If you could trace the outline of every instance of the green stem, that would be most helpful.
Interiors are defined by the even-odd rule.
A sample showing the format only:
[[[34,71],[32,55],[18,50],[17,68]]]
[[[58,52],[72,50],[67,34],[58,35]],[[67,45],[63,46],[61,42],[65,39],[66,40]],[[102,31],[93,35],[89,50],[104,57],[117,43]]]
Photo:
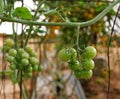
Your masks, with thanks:
[[[0,74],[8,74],[12,73],[12,71],[0,71]]]
[[[0,15],[3,14],[3,0],[0,0]]]
[[[31,35],[31,31],[33,30],[33,25],[30,25],[29,32],[28,30],[28,35],[25,42],[24,47],[26,46]],[[38,7],[35,12],[34,17],[33,15],[33,19],[34,21],[37,15],[37,13],[38,13],[41,6],[45,0],[41,1],[40,0]]]
[[[56,23],[52,22],[38,22],[34,21],[24,20],[12,18],[2,17],[4,16],[0,15],[0,19],[5,20],[3,21],[14,22],[25,24],[32,25],[36,25],[51,26],[78,26],[83,27],[93,24],[98,21],[110,11],[114,6],[120,2],[120,0],[116,0],[116,1],[112,3],[99,14],[94,18],[88,21],[84,22],[67,22],[63,23],[59,22]]]

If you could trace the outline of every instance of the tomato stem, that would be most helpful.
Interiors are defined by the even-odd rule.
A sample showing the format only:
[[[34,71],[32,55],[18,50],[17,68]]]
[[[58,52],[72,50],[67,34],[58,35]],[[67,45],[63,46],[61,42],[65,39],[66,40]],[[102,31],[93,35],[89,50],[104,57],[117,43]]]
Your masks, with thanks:
[[[99,14],[94,18],[88,21],[84,22],[63,22],[65,23],[59,22],[54,23],[56,22],[37,22],[33,20],[33,21],[19,19],[13,18],[4,17],[3,15],[0,15],[0,19],[1,19],[8,22],[15,22],[25,24],[32,25],[36,25],[51,26],[78,26],[83,27],[93,24],[98,21],[110,11],[114,6],[120,2],[120,0],[117,0],[112,3],[107,7]]]

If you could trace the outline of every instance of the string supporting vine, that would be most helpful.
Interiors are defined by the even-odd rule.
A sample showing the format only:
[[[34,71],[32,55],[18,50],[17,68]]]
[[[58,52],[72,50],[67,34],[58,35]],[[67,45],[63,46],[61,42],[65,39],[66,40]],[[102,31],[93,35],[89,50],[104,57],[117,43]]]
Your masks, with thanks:
[[[118,14],[119,14],[120,6],[120,4],[117,10],[117,12],[115,16],[115,17],[111,31],[108,43],[107,47],[107,51],[108,65],[108,84],[107,95],[106,99],[109,99],[110,91],[110,83],[111,79],[110,68],[110,54],[109,56],[110,52],[110,48],[112,40],[112,37],[114,32],[114,28]]]

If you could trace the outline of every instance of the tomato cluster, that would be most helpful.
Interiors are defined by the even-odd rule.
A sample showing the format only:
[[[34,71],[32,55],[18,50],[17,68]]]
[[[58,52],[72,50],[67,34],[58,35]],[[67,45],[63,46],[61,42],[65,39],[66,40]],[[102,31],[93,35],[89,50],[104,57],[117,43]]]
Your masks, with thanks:
[[[15,83],[19,81],[20,80],[20,76],[19,75],[21,70],[22,72],[22,77],[24,81],[26,78],[32,77],[32,72],[35,71],[40,71],[42,70],[42,66],[40,65],[39,61],[36,57],[36,53],[30,48],[32,47],[27,46],[24,48],[14,48],[14,41],[11,39],[7,39],[5,42],[5,49],[7,53],[7,57],[6,59],[10,64],[10,70],[12,71],[11,73],[12,81]]]
[[[80,79],[89,79],[91,78],[93,74],[92,69],[94,69],[95,64],[94,63],[93,58],[96,56],[97,52],[95,48],[91,46],[89,46],[82,50],[82,53],[79,53],[78,54],[80,54],[81,58],[79,60],[77,56],[77,51],[73,48],[64,48],[59,51],[58,55],[59,59],[65,62],[69,62],[68,63],[69,68],[73,71],[75,76]]]

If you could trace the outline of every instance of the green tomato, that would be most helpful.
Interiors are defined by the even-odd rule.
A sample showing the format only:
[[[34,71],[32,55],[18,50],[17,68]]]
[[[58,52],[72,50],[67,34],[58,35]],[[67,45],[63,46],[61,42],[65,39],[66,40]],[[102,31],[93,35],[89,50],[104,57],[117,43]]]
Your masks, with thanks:
[[[95,64],[93,60],[91,59],[85,59],[83,63],[82,64],[82,65],[85,70],[89,70],[94,68]]]
[[[38,71],[42,71],[43,70],[43,66],[42,65],[38,65]]]
[[[76,78],[83,79],[90,79],[91,78],[93,74],[92,70],[76,70],[78,71],[74,71],[74,76],[75,74]]]
[[[72,59],[76,59],[77,55],[77,53],[75,49],[73,48],[69,48],[69,53],[70,51],[71,57]]]
[[[14,45],[14,41],[12,39],[8,39],[5,41],[5,45],[8,47],[13,47]]]
[[[9,54],[7,57],[7,61],[11,63],[12,62],[13,62],[15,58],[13,56],[9,56]]]
[[[9,55],[15,57],[17,55],[17,51],[14,49],[10,49],[8,53]]]
[[[26,52],[30,54],[33,52],[32,48],[30,46],[26,46],[25,49]]]
[[[21,63],[23,66],[27,66],[29,64],[29,60],[27,59],[23,59],[22,58]]]
[[[33,51],[29,54],[33,57],[36,57],[36,53]]]
[[[26,74],[28,78],[31,78],[32,76],[32,72],[29,72]]]
[[[25,68],[25,71],[28,72],[32,72],[33,71],[33,67],[31,66],[29,66]]]
[[[18,51],[19,54],[21,55],[26,52],[25,51],[23,48],[19,48]]]
[[[34,71],[38,71],[38,65],[34,65],[32,66],[33,70]]]
[[[85,53],[84,54],[85,58],[92,59],[96,56],[97,52],[95,48],[91,46],[89,46],[85,48]]]
[[[68,50],[68,49],[63,48],[63,49],[59,51],[58,56],[58,58],[62,61],[69,61],[71,58],[71,56]]]
[[[39,64],[39,60],[35,57],[30,57],[30,63],[33,65],[38,65]]]
[[[69,68],[74,71],[79,69],[80,68],[80,64],[78,60],[75,60],[68,62]]]
[[[29,58],[29,54],[27,52],[23,52],[21,56],[23,58],[28,59]]]
[[[15,70],[16,69],[16,65],[14,64],[10,64],[10,68],[11,70]]]

